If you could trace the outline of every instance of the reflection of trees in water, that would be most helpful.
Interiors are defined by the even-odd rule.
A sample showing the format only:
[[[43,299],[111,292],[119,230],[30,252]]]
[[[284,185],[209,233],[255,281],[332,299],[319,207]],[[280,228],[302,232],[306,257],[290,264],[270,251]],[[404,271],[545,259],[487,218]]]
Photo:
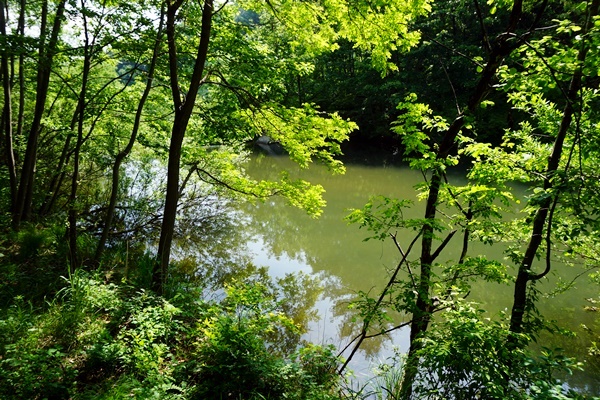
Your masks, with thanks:
[[[187,183],[181,197],[175,231],[171,272],[180,286],[201,287],[203,297],[208,300],[221,300],[225,294],[224,286],[236,281],[246,283],[261,282],[269,288],[268,293],[279,311],[291,318],[299,328],[299,332],[293,332],[282,328],[267,335],[273,350],[287,354],[298,346],[301,335],[307,328],[310,322],[318,319],[318,313],[314,306],[322,290],[318,277],[301,274],[292,274],[276,279],[271,278],[266,267],[254,265],[248,245],[255,233],[252,227],[253,219],[236,210],[240,205],[240,201],[226,198],[219,194],[218,188],[199,181],[194,181],[193,177]],[[159,233],[163,202],[163,171],[160,165],[133,163],[124,174],[120,205],[117,210],[115,220],[115,230],[112,235],[112,244],[127,242],[130,248],[155,250]],[[95,232],[95,218],[102,210],[98,207],[89,214],[88,231]]]
[[[351,295],[347,295],[338,299],[333,309],[333,315],[340,319],[340,323],[338,326],[338,334],[340,338],[344,342],[344,346],[354,339],[361,332],[363,324],[359,311],[355,308],[347,308],[351,303],[356,300],[356,296]],[[379,335],[363,342],[360,348],[367,358],[372,358],[377,356],[380,352],[384,344],[390,339],[389,335]],[[378,332],[376,328],[386,329],[385,325],[371,328],[372,333]]]
[[[347,276],[348,271],[344,271],[345,259],[355,263],[358,261],[351,246],[347,249],[343,247],[344,237],[353,235],[343,235],[332,238],[327,236],[320,226],[329,224],[332,217],[327,214],[321,216],[319,221],[310,221],[306,224],[298,224],[298,220],[309,218],[300,211],[292,208],[277,199],[270,199],[266,205],[244,205],[241,210],[254,215],[252,224],[248,228],[253,237],[260,236],[265,244],[265,249],[271,257],[280,258],[285,257],[311,266],[315,275],[321,280],[323,287],[323,297],[330,299],[334,306],[330,311],[337,327],[336,340],[345,342],[360,331],[361,320],[356,309],[348,308],[352,298],[350,287],[355,286],[355,281],[348,284],[347,280],[364,282],[377,281],[377,277],[370,276],[354,275]],[[366,343],[363,349],[369,356],[376,355],[380,349],[381,344],[385,341],[385,337],[381,336]],[[339,246],[339,253],[333,252],[331,246]]]
[[[273,198],[262,204],[242,204],[239,211],[252,216],[252,221],[248,227],[252,237],[261,237],[270,256],[277,258],[286,257],[311,266],[314,272],[323,272],[340,277],[347,287],[370,287],[379,285],[385,275],[385,269],[381,267],[388,262],[381,259],[381,245],[377,243],[364,243],[362,233],[354,227],[348,227],[343,219],[344,213],[333,210],[326,210],[318,220],[314,220],[302,212],[287,205],[282,199]],[[373,273],[366,273],[365,262],[373,263]],[[368,261],[368,255],[373,255],[374,262]]]
[[[357,309],[348,306],[357,290],[374,291],[382,287],[387,277],[386,267],[396,264],[397,252],[389,243],[363,241],[365,232],[348,225],[343,219],[348,214],[347,207],[360,206],[380,190],[389,190],[395,186],[391,184],[400,173],[400,169],[391,169],[389,174],[382,174],[375,169],[358,166],[353,167],[351,176],[332,176],[326,169],[318,166],[307,171],[296,170],[285,158],[258,157],[248,164],[247,169],[251,175],[274,180],[282,169],[292,170],[291,174],[315,182],[322,183],[326,190],[331,189],[325,196],[329,205],[317,220],[311,218],[301,211],[287,205],[283,199],[273,198],[259,204],[243,203],[239,205],[239,211],[251,219],[248,228],[252,236],[261,238],[270,257],[287,258],[309,265],[315,273],[319,274],[324,283],[323,297],[328,298],[335,305],[331,311],[335,321],[337,341],[346,342],[360,331],[362,320]],[[367,356],[375,356],[388,336],[382,335],[365,342],[364,349]],[[401,321],[400,315],[392,315],[394,322],[373,327],[373,333],[391,328],[395,322]],[[411,185],[409,178],[403,184]]]
[[[385,267],[366,275],[363,262],[365,255],[351,243],[358,241],[357,236],[352,227],[345,229],[338,229],[343,223],[327,213],[318,221],[309,221],[308,225],[296,222],[306,216],[273,198],[266,206],[245,205],[242,209],[246,212],[254,215],[254,222],[247,228],[256,236],[261,237],[270,256],[280,258],[287,258],[308,264],[320,278],[323,285],[323,297],[329,299],[334,305],[330,312],[336,326],[335,341],[347,342],[360,331],[362,322],[357,308],[348,308],[349,304],[354,300],[356,287],[366,286],[374,289],[386,275]],[[376,356],[389,336],[383,334],[368,341],[361,347],[367,357]],[[372,333],[391,328],[394,322],[388,324],[373,326]],[[336,237],[327,236],[332,224],[336,226],[332,229],[340,233]],[[329,230],[324,230],[321,226],[329,226]],[[333,246],[337,247],[340,251],[334,251]],[[397,316],[393,316],[394,321],[398,321]],[[359,244],[363,244],[360,239]]]
[[[246,169],[251,176],[268,179],[275,179],[282,169],[288,169],[292,177],[298,177],[314,183],[322,184],[325,190],[324,198],[328,201],[323,213],[318,219],[312,219],[301,211],[289,206],[282,198],[272,198],[263,203],[241,205],[241,211],[250,216],[253,220],[249,228],[268,245],[272,256],[277,257],[285,256],[308,264],[316,271],[323,271],[338,276],[348,287],[368,290],[385,282],[386,275],[385,268],[396,266],[398,255],[393,244],[373,241],[366,243],[363,240],[368,233],[353,226],[349,226],[344,219],[351,207],[363,207],[372,195],[383,194],[405,196],[414,194],[413,185],[420,177],[411,170],[399,168],[389,168],[385,169],[353,165],[348,167],[348,174],[334,176],[323,166],[315,165],[306,170],[297,169],[289,160],[282,157],[257,157],[248,162]]]
[[[587,326],[590,330],[583,329],[575,334],[560,334],[545,332],[541,332],[539,343],[543,343],[543,348],[558,349],[563,349],[565,354],[576,357],[577,361],[585,363],[583,371],[576,370],[570,371],[559,371],[555,377],[580,391],[595,394],[600,393],[600,379],[598,373],[600,370],[600,356],[597,354],[590,354],[588,350],[590,343],[596,340],[600,331],[600,323],[596,318],[598,317],[597,313],[588,313],[584,321],[578,318],[573,318],[577,321],[572,325],[564,323],[559,324],[562,326]],[[569,313],[572,315],[564,315],[568,318],[572,318],[580,313]]]
[[[224,296],[224,286],[234,282],[261,283],[268,288],[268,296],[272,297],[277,308],[269,311],[279,311],[290,317],[299,328],[297,333],[281,327],[275,331],[265,333],[272,349],[287,355],[299,345],[301,334],[305,332],[310,322],[318,319],[318,313],[314,307],[321,291],[321,286],[317,277],[299,273],[288,274],[280,278],[270,278],[267,266],[257,266],[252,263],[252,257],[247,245],[252,237],[252,230],[248,225],[250,220],[234,210],[235,201],[225,201],[216,196],[203,198],[209,203],[200,203],[198,209],[188,207],[178,222],[177,236],[174,251],[177,260],[174,266],[181,279],[202,287],[205,298],[218,300]]]
[[[236,279],[249,280],[258,271],[251,263],[251,258],[246,243],[260,239],[270,256],[282,260],[290,259],[310,266],[323,285],[322,297],[330,299],[334,306],[330,311],[336,327],[331,335],[336,342],[345,343],[361,330],[362,324],[358,308],[348,308],[353,293],[360,289],[376,293],[388,275],[385,268],[395,264],[398,256],[394,248],[387,249],[379,242],[362,243],[365,233],[354,227],[347,227],[342,218],[346,213],[340,205],[351,206],[363,206],[356,192],[374,192],[376,185],[369,181],[372,177],[367,169],[356,169],[365,176],[355,175],[353,169],[351,177],[331,177],[324,168],[317,168],[307,180],[322,183],[330,192],[325,194],[330,206],[318,220],[313,220],[302,212],[288,205],[280,198],[270,198],[264,203],[253,204],[249,202],[227,203],[226,212],[218,218],[213,217],[194,224],[188,229],[181,230],[185,245],[191,246],[202,254],[198,257],[202,279],[220,284]],[[295,285],[294,289],[287,292],[284,296],[294,301],[289,303],[302,307],[288,310],[289,315],[298,314],[297,321],[314,320],[316,311],[310,309],[317,299],[316,290],[310,293],[303,291],[302,285]],[[472,299],[476,300],[482,294],[483,306],[491,311],[500,308],[507,292],[503,287],[475,284]],[[260,168],[260,177],[277,178],[281,170],[289,167],[287,161],[281,158],[265,158],[247,168],[251,173]],[[364,342],[361,348],[367,357],[377,356],[387,336],[379,336]],[[563,348],[568,348],[569,354],[581,354],[585,349],[585,343],[572,338],[560,338],[556,345]],[[551,315],[559,315],[562,326],[579,326],[581,313],[576,310],[569,314],[553,309]],[[371,334],[390,328],[393,323],[371,327]],[[392,315],[395,324],[402,322],[403,315]],[[590,379],[583,376],[581,386],[589,385]],[[202,237],[203,241],[195,243],[194,235]],[[491,250],[484,246],[481,251],[488,254]],[[577,376],[568,379],[577,385]],[[294,343],[295,338],[287,338],[287,343]],[[304,171],[295,171],[301,176],[306,176]],[[399,171],[391,170],[385,173],[394,174]],[[188,231],[195,232],[190,237]],[[574,320],[568,320],[571,315]]]
[[[339,320],[338,331],[338,336],[345,343],[344,346],[355,339],[359,335],[363,328],[363,317],[360,308],[355,306],[361,297],[357,294],[350,294],[346,291],[340,291],[332,310],[333,316]],[[387,344],[392,338],[392,335],[398,331],[394,328],[404,323],[407,319],[403,314],[392,310],[392,307],[386,307],[386,313],[390,320],[380,321],[373,320],[370,325],[367,335],[368,339],[362,342],[360,347],[366,358],[374,358],[380,354],[383,346]],[[371,293],[371,297],[375,294],[376,293]]]
[[[140,238],[145,246],[147,238],[155,236],[160,228],[160,221],[162,213],[163,189],[162,176],[159,163],[150,162],[148,163],[131,161],[126,167],[120,180],[119,193],[119,199],[112,225],[108,246],[114,246],[127,241],[133,243]],[[105,205],[109,201],[106,199],[95,199],[97,205],[89,207],[90,211],[82,215],[86,221],[86,230],[91,233],[100,235],[103,223],[102,218],[106,209]]]
[[[142,242],[137,244],[154,247],[160,230],[164,199],[164,168],[158,161],[152,160],[148,162],[134,161],[128,163],[122,177],[119,189],[119,204],[116,209],[111,236],[111,243],[116,244],[127,241],[135,245],[135,240]],[[222,231],[230,228],[228,214],[231,210],[230,203],[219,196],[215,187],[202,182],[189,180],[180,199],[179,212],[175,235],[181,238],[187,237],[191,231],[207,231],[203,233],[199,233],[195,236],[204,236],[210,232]],[[85,216],[88,222],[87,231],[94,233],[99,233],[99,218],[105,209],[99,205],[106,203],[105,199],[96,199],[98,204]],[[180,241],[180,246],[185,246],[184,241]]]

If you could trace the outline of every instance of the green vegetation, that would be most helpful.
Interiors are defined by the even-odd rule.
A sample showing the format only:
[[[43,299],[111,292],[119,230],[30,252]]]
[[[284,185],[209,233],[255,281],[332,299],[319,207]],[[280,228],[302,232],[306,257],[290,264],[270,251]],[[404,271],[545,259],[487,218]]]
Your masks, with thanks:
[[[554,9],[563,19],[553,21],[552,32],[537,38],[538,24],[544,21],[546,2],[530,9],[517,1],[501,3],[490,2],[492,15],[498,6],[507,10],[505,31],[492,38],[486,37],[485,57],[473,58],[478,76],[465,102],[456,96],[456,114],[450,118],[438,114],[429,105],[418,102],[417,94],[409,94],[399,106],[401,112],[393,129],[399,136],[410,168],[423,172],[425,179],[418,189],[426,205],[423,219],[404,218],[403,209],[409,206],[405,200],[383,199],[373,201],[350,215],[348,219],[372,231],[375,238],[392,237],[402,257],[388,284],[377,298],[365,296],[357,303],[365,320],[353,352],[378,329],[388,333],[386,310],[412,314],[409,354],[405,363],[401,394],[404,398],[440,395],[444,398],[514,398],[534,396],[538,398],[568,396],[554,383],[547,380],[553,369],[570,364],[562,357],[545,352],[540,361],[530,362],[526,350],[549,325],[537,311],[538,291],[536,284],[553,270],[554,258],[583,264],[582,275],[598,268],[598,258],[574,244],[597,236],[598,228],[596,207],[580,206],[596,202],[596,145],[588,146],[588,140],[597,141],[595,123],[596,113],[590,102],[596,90],[589,72],[597,57],[595,45],[599,2],[593,1]],[[481,314],[462,304],[462,299],[468,296],[472,279],[502,282],[510,281],[510,263],[518,269],[513,285],[513,305],[507,322],[483,322]],[[495,104],[489,99],[498,88],[518,115],[518,126],[505,128],[500,145],[480,140],[478,116]],[[525,182],[532,192],[523,211],[525,218],[502,218],[516,203],[508,185],[514,182]],[[506,259],[495,260],[472,251],[474,241],[508,246]],[[465,186],[454,186],[448,178],[448,171],[464,162],[470,163]],[[462,236],[460,256],[453,260],[439,261],[453,237]],[[414,230],[416,234],[406,249],[395,240],[398,229]],[[410,252],[418,241],[421,254],[412,258]],[[538,367],[542,371],[542,386],[535,381]],[[402,268],[408,275],[409,279],[395,279]],[[444,313],[442,322],[433,321],[436,312]],[[580,250],[576,255],[571,251],[575,246]],[[522,25],[523,20],[530,20],[532,24]]]
[[[263,398],[320,399],[333,398],[339,378],[335,371],[337,361],[333,349],[309,344],[299,345],[300,328],[285,299],[294,299],[293,295],[286,292],[292,282],[308,286],[311,282],[300,276],[288,277],[278,283],[272,281],[259,271],[250,269],[244,282],[231,282],[222,288],[223,299],[219,301],[202,300],[201,282],[172,289],[173,297],[161,297],[146,288],[135,285],[136,277],[123,277],[119,283],[100,272],[92,273],[79,270],[64,280],[50,301],[34,302],[30,287],[19,292],[17,283],[22,279],[3,269],[3,277],[13,277],[14,281],[4,283],[13,288],[11,305],[2,310],[0,318],[0,395],[5,399],[67,398],[86,399],[137,398],[141,399],[156,398]],[[56,244],[46,241],[46,251],[56,250]]]
[[[543,334],[561,334],[538,310],[541,281],[555,271],[558,262],[598,281],[600,226],[600,133],[598,129],[600,22],[600,0],[501,0],[253,1],[136,0],[128,2],[42,0],[33,2],[0,0],[0,73],[2,80],[0,203],[0,397],[20,399],[165,398],[299,399],[354,398],[544,399],[585,397],[562,384],[558,374],[585,367],[557,350],[544,347]],[[347,140],[386,148],[424,176],[413,196],[397,199],[379,196],[347,216],[375,239],[393,241],[400,260],[380,292],[361,293],[351,305],[359,326],[344,360],[335,348],[301,342],[300,337],[313,315],[310,309],[318,295],[317,278],[302,275],[273,279],[232,250],[244,237],[223,217],[232,201],[263,201],[278,195],[317,218],[325,205],[322,186],[296,178],[288,171],[277,171],[273,180],[253,180],[242,164],[252,144],[286,155],[303,169],[318,161],[334,173],[345,172],[339,157]],[[356,389],[344,372],[363,342],[403,327],[410,327],[409,352],[380,367],[373,380]],[[474,281],[503,283],[512,295],[512,308],[497,319],[486,319],[484,311],[466,300]],[[472,248],[475,241],[508,249],[500,260]],[[523,206],[510,189],[517,182],[531,191]],[[421,218],[404,217],[417,198],[425,202]],[[228,244],[229,254],[204,245],[200,238]],[[459,169],[466,177],[465,185],[454,185],[448,175]],[[591,356],[598,356],[598,335],[592,329]],[[414,234],[407,244],[397,240],[400,229]],[[450,242],[460,249],[458,257],[446,256]],[[407,320],[399,326],[391,316],[401,314]],[[517,207],[523,213],[506,218]]]

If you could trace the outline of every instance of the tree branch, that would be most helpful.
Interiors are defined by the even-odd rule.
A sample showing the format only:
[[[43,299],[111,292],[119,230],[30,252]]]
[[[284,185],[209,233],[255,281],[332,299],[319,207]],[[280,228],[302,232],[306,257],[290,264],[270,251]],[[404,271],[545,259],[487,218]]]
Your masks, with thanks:
[[[389,280],[386,286],[375,304],[374,309],[378,309],[382,302],[387,292],[395,282],[402,265],[407,261],[407,258],[411,251],[414,245],[423,232],[423,229],[421,229],[418,234],[414,237],[409,246],[407,250],[398,264],[395,271]],[[347,366],[354,355],[366,337],[370,322],[371,319],[365,318],[361,334],[357,344],[354,347],[351,353],[343,364],[338,371],[339,374],[341,374]],[[341,353],[337,354],[341,356]]]
[[[431,256],[431,262],[433,262],[440,254],[455,234],[456,234],[457,230],[453,230],[448,234],[444,240],[434,252]]]
[[[482,38],[484,45],[485,50],[489,52],[491,51],[491,45],[489,40],[489,36],[486,28],[484,22],[483,16],[478,0],[473,0],[477,16],[482,34]]]

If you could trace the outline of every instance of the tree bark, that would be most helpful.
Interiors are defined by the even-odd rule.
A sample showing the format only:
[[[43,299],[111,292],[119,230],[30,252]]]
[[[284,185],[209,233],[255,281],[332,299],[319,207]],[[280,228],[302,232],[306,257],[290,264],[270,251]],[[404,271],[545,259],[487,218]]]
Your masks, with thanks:
[[[2,114],[5,143],[5,159],[8,170],[9,176],[11,207],[11,211],[14,210],[16,203],[17,185],[17,181],[15,161],[13,145],[13,132],[12,109],[12,86],[9,71],[9,58],[8,49],[5,50],[0,57],[0,65],[2,76],[2,80],[4,105],[2,110]],[[7,22],[5,15],[6,6],[5,1],[0,0],[0,34],[5,38],[7,34],[6,27]]]
[[[171,91],[173,96],[173,104],[175,108],[175,116],[172,128],[169,153],[167,176],[167,190],[157,256],[157,261],[154,266],[152,276],[152,286],[155,291],[162,294],[167,276],[179,197],[179,176],[182,145],[189,120],[191,116],[199,89],[203,82],[204,70],[208,54],[213,12],[213,0],[204,0],[200,38],[192,76],[187,94],[182,100],[178,75],[178,61],[175,32],[176,16],[178,10],[184,0],[179,0],[169,6],[167,10],[167,20],[166,29],[168,44],[170,80]]]
[[[17,128],[16,135],[17,137],[21,136],[23,132],[24,114],[25,98],[24,100],[25,92],[24,60],[24,52],[21,51],[19,54],[18,71],[19,69],[19,106],[17,118]],[[26,1],[22,0],[20,2],[20,8],[18,21],[17,34],[24,38],[25,20],[25,13]]]
[[[83,135],[85,117],[87,90],[88,81],[91,68],[92,50],[93,43],[90,43],[88,24],[86,13],[87,12],[84,0],[81,0],[81,10],[83,21],[84,38],[85,38],[83,67],[81,87],[79,95],[78,102],[73,122],[77,121],[77,137],[73,157],[73,171],[71,179],[71,186],[68,204],[68,224],[69,256],[71,272],[73,272],[79,267],[81,262],[78,251],[77,242],[77,218],[78,214],[77,207],[77,195],[79,178],[80,156],[81,148],[84,140]],[[71,129],[75,128],[72,124]]]
[[[46,195],[38,212],[42,217],[48,214],[53,208],[60,191],[66,172],[64,168],[69,161],[70,156],[73,151],[70,149],[72,136],[68,135],[63,145],[57,166],[49,185]]]

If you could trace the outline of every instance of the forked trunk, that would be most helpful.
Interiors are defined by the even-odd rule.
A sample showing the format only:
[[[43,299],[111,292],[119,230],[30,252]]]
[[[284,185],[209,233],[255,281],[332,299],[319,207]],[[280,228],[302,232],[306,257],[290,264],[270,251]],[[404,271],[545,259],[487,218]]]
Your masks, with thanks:
[[[515,285],[512,312],[511,310],[510,332],[517,334],[522,332],[524,317],[527,310],[528,299],[527,292],[529,282],[541,279],[550,272],[550,263],[546,264],[544,271],[538,274],[533,273],[533,264],[544,236],[544,232],[550,232],[552,227],[549,221],[549,215],[553,203],[557,200],[560,193],[554,193],[553,197],[549,196],[542,201],[535,215],[532,225],[532,233],[523,258],[520,265]],[[544,191],[550,191],[553,187],[553,179],[558,171],[559,165],[563,152],[564,142],[572,123],[574,115],[577,111],[575,106],[580,102],[579,93],[582,86],[583,67],[589,48],[589,43],[584,39],[581,44],[577,59],[579,64],[577,69],[571,79],[566,97],[566,103],[563,113],[561,123],[554,142],[551,155],[548,161],[544,183]],[[593,0],[589,7],[587,16],[586,25],[581,36],[585,38],[585,34],[589,31],[592,26],[594,18],[598,15],[600,0]],[[509,339],[509,347],[516,347],[518,340],[514,334]]]

